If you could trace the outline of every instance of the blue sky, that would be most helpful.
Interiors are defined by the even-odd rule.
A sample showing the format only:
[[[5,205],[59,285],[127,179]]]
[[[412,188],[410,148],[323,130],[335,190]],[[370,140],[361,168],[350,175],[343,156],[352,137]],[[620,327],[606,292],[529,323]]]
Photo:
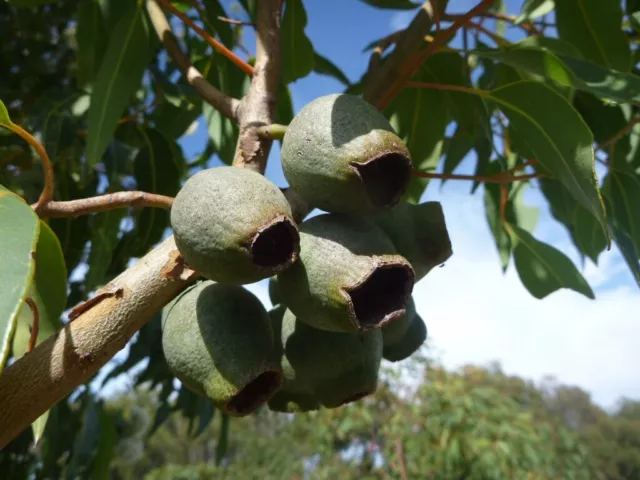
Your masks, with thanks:
[[[537,380],[549,375],[557,377],[560,382],[577,385],[592,393],[594,400],[606,407],[611,407],[620,396],[640,398],[640,355],[636,342],[640,335],[640,320],[632,312],[640,311],[640,293],[616,248],[602,254],[597,267],[588,260],[582,271],[594,289],[597,299],[593,301],[567,290],[557,292],[543,300],[536,300],[525,290],[513,268],[502,274],[496,249],[485,219],[482,187],[471,197],[469,182],[448,181],[444,186],[434,181],[429,186],[422,201],[438,200],[442,203],[455,253],[443,268],[436,269],[414,287],[414,296],[418,309],[428,326],[430,349],[448,367],[456,367],[466,363],[486,364],[495,360],[500,361],[506,372]],[[407,25],[414,13],[375,9],[355,0],[304,1],[308,16],[307,33],[318,52],[336,63],[352,81],[357,80],[365,69],[369,58],[362,50],[369,42]],[[526,202],[541,209],[541,217],[534,234],[537,238],[553,245],[578,262],[578,256],[563,227],[551,219],[545,201],[535,189],[529,189]],[[318,96],[343,90],[342,85],[330,78],[313,74],[296,82],[291,88],[296,111]],[[200,152],[206,143],[206,126],[202,120],[196,131],[181,140],[188,158]],[[276,142],[270,158],[266,176],[279,186],[286,186],[279,160],[279,146]],[[448,12],[464,12],[477,3],[466,0],[450,0]],[[248,287],[270,306],[264,281]],[[463,162],[457,173],[473,173],[474,160],[471,156]],[[519,13],[522,1],[507,0],[507,13]],[[508,37],[514,40],[521,38],[515,29],[508,28]],[[246,46],[252,50],[253,34],[247,31]]]

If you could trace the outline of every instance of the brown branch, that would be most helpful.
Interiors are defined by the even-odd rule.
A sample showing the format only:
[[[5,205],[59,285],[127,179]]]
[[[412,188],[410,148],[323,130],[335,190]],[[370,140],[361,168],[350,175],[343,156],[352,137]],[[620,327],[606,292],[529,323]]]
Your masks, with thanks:
[[[376,69],[376,61],[372,60],[369,65],[375,68],[367,72],[365,82],[363,95],[366,101],[376,106],[381,98],[401,74],[407,60],[424,45],[425,36],[429,33],[434,23],[435,16],[430,1],[426,0],[411,23],[405,30],[392,34],[393,39],[388,42],[395,41],[396,46],[393,52],[386,58],[385,62]],[[441,9],[438,13],[442,15],[449,0],[439,0],[437,6]],[[412,74],[402,80],[402,84],[411,78]]]
[[[517,16],[513,15],[509,15],[498,12],[484,12],[479,15],[475,16],[483,18],[492,18],[498,20],[505,21],[510,23],[515,24]],[[535,26],[532,21],[527,21],[520,24],[516,25],[521,28],[531,35],[541,35],[541,33]],[[444,17],[445,20],[455,21],[464,16],[464,14],[446,14]]]
[[[27,346],[25,352],[28,353],[32,351],[36,344],[39,331],[39,313],[37,305],[30,297],[27,297],[25,301],[31,310],[33,317],[33,322],[30,335],[30,338]]]
[[[146,7],[155,30],[172,60],[177,64],[188,84],[192,86],[204,100],[218,110],[222,115],[233,120],[237,119],[237,109],[239,105],[239,101],[226,95],[213,86],[191,63],[189,59],[182,51],[175,36],[171,30],[170,26],[166,17],[156,0],[146,0]]]
[[[267,158],[272,144],[272,140],[260,138],[257,132],[258,128],[273,124],[275,119],[280,77],[280,29],[282,0],[261,0],[257,5],[256,40],[256,58],[254,74],[248,92],[242,100],[238,109],[238,116],[240,127],[240,132],[233,162],[234,166],[250,169],[261,173],[265,171]]]
[[[0,449],[4,448],[7,444],[41,415],[73,391],[79,385],[90,380],[94,374],[125,346],[131,337],[179,293],[196,279],[196,274],[167,276],[162,275],[162,270],[170,267],[178,256],[173,237],[169,237],[101,290],[111,291],[116,287],[122,288],[122,294],[104,299],[38,345],[30,352],[5,369],[0,376]]]
[[[465,25],[468,27],[476,29],[479,32],[483,33],[493,40],[499,47],[505,47],[511,45],[511,43],[503,38],[499,35],[491,31],[485,27],[481,24],[468,20]]]
[[[170,209],[174,199],[171,197],[139,191],[123,191],[104,195],[75,200],[58,202],[52,201],[39,208],[38,213],[42,218],[53,217],[72,217],[122,208],[130,207],[153,207]]]
[[[470,87],[456,85],[433,83],[426,82],[408,81],[405,86],[412,88],[426,88],[442,90],[458,91],[459,92],[482,96],[488,96],[489,92],[485,90],[477,89]]]
[[[193,30],[212,46],[248,75],[253,75],[254,71],[254,68],[236,55],[224,45],[202,29],[166,0],[160,0],[162,5],[183,21],[188,26]]]
[[[633,129],[636,124],[640,123],[640,117],[633,117],[626,126],[619,131],[610,138],[602,143],[596,146],[596,149],[603,149],[616,143],[623,137]]]
[[[392,81],[384,91],[380,93],[376,101],[373,102],[379,110],[383,110],[397,95],[425,61],[436,52],[452,38],[458,30],[464,26],[472,18],[484,12],[491,5],[497,0],[481,0],[478,4],[452,25],[442,32],[430,43],[426,49],[415,53],[417,49],[407,58],[403,59],[402,63],[398,67],[396,74]]]
[[[53,168],[51,161],[45,149],[41,143],[27,131],[15,123],[0,123],[0,125],[10,130],[18,135],[35,149],[42,162],[44,173],[44,187],[38,200],[34,207],[38,211],[53,199],[55,180]]]
[[[397,437],[395,444],[396,450],[396,456],[398,457],[398,461],[400,469],[401,479],[403,480],[407,480],[408,478],[406,463],[405,454],[402,439]]]

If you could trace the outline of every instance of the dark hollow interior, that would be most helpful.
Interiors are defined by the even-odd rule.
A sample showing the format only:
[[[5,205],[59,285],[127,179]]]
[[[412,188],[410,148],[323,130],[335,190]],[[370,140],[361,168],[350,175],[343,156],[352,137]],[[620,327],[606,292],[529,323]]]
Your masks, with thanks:
[[[270,225],[255,236],[251,248],[251,254],[255,264],[264,267],[277,267],[295,259],[299,244],[299,235],[296,229],[288,219],[284,219]]]
[[[406,302],[412,288],[413,279],[410,271],[406,266],[399,265],[390,267],[378,268],[359,286],[347,292],[351,299],[354,311],[360,326],[365,329],[375,328],[384,321],[387,316],[397,311],[405,309]]]
[[[367,195],[372,204],[377,207],[382,207],[393,204],[399,199],[404,192],[409,182],[411,175],[411,164],[407,157],[398,153],[389,153],[375,158],[364,164],[354,164],[362,180]]]
[[[228,406],[231,411],[235,411],[241,414],[247,414],[252,412],[264,402],[280,386],[281,378],[277,372],[268,371],[261,374],[252,381],[235,395],[233,399],[229,402]]]

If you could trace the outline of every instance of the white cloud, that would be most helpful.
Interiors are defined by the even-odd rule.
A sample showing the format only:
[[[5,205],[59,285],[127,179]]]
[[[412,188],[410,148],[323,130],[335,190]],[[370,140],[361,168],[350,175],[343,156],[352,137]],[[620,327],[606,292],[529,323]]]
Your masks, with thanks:
[[[596,292],[596,300],[592,301],[572,291],[562,289],[543,300],[534,299],[523,287],[515,270],[510,268],[506,275],[502,274],[493,240],[486,226],[481,195],[471,196],[464,194],[438,194],[436,189],[429,189],[442,202],[455,253],[444,267],[436,269],[415,286],[414,293],[418,309],[427,324],[432,345],[441,352],[441,358],[447,367],[454,368],[466,363],[486,364],[498,359],[507,373],[516,374],[537,380],[548,374],[556,376],[561,383],[577,385],[592,393],[594,400],[604,406],[610,406],[622,395],[640,397],[640,372],[637,368],[640,358],[636,340],[640,337],[640,322],[634,312],[640,310],[640,291],[627,279],[618,253],[614,250],[601,254],[599,267],[587,264],[585,274]],[[540,222],[534,234],[544,240],[551,223],[547,218]],[[553,244],[562,251],[568,246],[568,242]],[[617,279],[617,286],[604,288],[605,284]]]

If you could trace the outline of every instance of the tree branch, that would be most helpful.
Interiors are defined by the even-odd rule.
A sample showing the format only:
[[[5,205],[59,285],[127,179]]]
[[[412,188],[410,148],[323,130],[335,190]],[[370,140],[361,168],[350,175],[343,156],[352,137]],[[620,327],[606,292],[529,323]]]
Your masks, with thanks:
[[[181,262],[172,236],[108,284],[101,291],[118,291],[116,295],[106,296],[61,329],[3,371],[0,377],[0,449],[51,407],[68,395],[79,385],[87,381],[121,349],[125,346],[132,336],[181,291],[196,279],[197,275]]]
[[[248,92],[242,100],[238,109],[238,117],[240,125],[240,132],[233,162],[234,166],[250,169],[261,173],[265,171],[267,158],[272,144],[272,140],[258,137],[257,129],[274,123],[276,111],[280,77],[280,29],[282,0],[261,0],[257,5],[256,40],[256,60],[254,68],[254,74]]]
[[[253,75],[253,67],[236,55],[223,44],[217,40],[183,14],[166,0],[161,0],[162,5],[169,10],[193,30],[202,38],[227,58],[245,73],[249,75]]]
[[[70,201],[52,201],[42,206],[37,211],[41,218],[52,217],[72,217],[94,213],[129,207],[153,207],[169,209],[171,208],[173,201],[172,197],[138,191],[122,191],[109,194]]]
[[[381,56],[382,49],[372,57],[370,64],[375,70],[367,73],[363,94],[365,99],[370,103],[376,105],[381,99],[384,94],[394,82],[394,80],[400,73],[404,63],[424,45],[424,38],[431,30],[436,16],[431,7],[431,3],[427,0],[423,4],[420,10],[406,30],[392,34],[383,45],[384,49],[393,41],[397,42],[393,52],[387,57],[382,65],[376,66],[379,62],[379,58],[375,58],[375,55]],[[438,0],[439,11],[437,17],[441,17],[448,3],[448,0]]]
[[[164,13],[158,4],[156,0],[146,0],[146,7],[155,30],[159,38],[163,44],[169,55],[179,68],[186,80],[188,84],[192,86],[204,100],[218,110],[221,114],[230,119],[237,120],[237,110],[240,103],[237,99],[228,96],[213,86],[191,63],[189,59],[182,51]]]

